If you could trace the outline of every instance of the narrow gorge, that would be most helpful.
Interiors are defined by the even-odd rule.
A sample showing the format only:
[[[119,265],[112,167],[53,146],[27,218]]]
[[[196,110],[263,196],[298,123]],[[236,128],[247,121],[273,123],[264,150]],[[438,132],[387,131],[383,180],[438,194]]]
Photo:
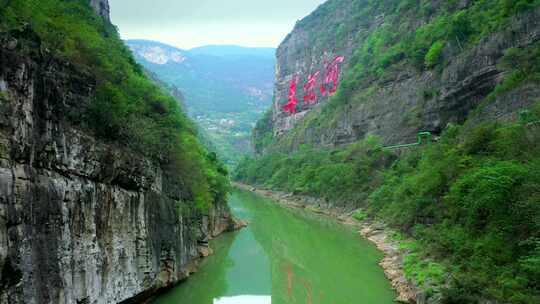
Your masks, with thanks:
[[[372,0],[238,1],[29,0],[0,0],[0,304],[177,304],[358,304],[527,304],[540,303],[540,0]]]

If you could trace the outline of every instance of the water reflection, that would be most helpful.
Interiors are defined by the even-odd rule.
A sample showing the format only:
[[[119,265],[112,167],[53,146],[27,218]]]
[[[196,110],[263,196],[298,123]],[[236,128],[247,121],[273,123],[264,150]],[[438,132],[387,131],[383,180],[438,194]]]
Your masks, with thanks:
[[[375,248],[359,237],[357,233],[334,222],[300,211],[290,211],[248,192],[233,192],[230,203],[234,214],[238,217],[250,221],[249,227],[237,233],[228,234],[211,242],[216,254],[205,260],[199,271],[183,284],[157,299],[155,304],[332,304],[380,304],[393,303],[394,294],[377,263],[381,256]]]
[[[270,260],[264,249],[256,240],[253,233],[249,228],[238,234],[234,242],[229,251],[228,256],[233,262],[233,266],[228,269],[225,276],[228,283],[228,287],[225,293],[219,294],[217,297],[245,295],[269,295],[272,293],[271,272]]]
[[[217,299],[214,299],[214,300],[213,304],[271,304],[272,302],[271,296],[260,296],[242,295],[244,296],[225,297]]]

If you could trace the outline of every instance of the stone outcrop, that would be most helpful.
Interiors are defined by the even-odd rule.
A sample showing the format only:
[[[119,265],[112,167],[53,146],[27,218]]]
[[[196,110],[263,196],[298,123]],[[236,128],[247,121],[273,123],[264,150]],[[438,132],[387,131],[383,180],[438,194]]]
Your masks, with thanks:
[[[104,18],[108,21],[110,22],[110,7],[108,1],[109,0],[90,0],[90,4],[94,9],[98,15]]]
[[[477,108],[484,120],[491,119],[507,120],[515,118],[519,110],[540,99],[539,87],[523,86],[499,97],[494,101],[484,106],[482,102],[504,78],[505,73],[498,65],[506,50],[513,47],[524,48],[540,41],[540,9],[517,15],[501,30],[485,37],[473,47],[461,50],[458,44],[447,46],[445,57],[447,61],[442,69],[419,71],[411,66],[404,65],[387,71],[384,77],[374,78],[368,87],[356,88],[355,100],[324,119],[327,124],[320,128],[320,120],[313,124],[307,123],[291,132],[297,126],[312,114],[311,118],[317,118],[318,112],[328,101],[328,96],[322,96],[318,89],[322,82],[322,77],[318,78],[316,94],[319,102],[314,105],[302,103],[305,92],[301,88],[310,73],[319,70],[324,71],[325,64],[337,56],[346,56],[341,68],[341,78],[348,68],[354,51],[362,47],[362,39],[369,33],[388,25],[386,13],[375,14],[357,22],[356,27],[345,30],[346,35],[339,35],[339,23],[351,19],[356,11],[351,7],[355,1],[345,0],[332,0],[324,4],[312,14],[299,22],[279,47],[277,54],[275,97],[272,110],[272,133],[282,150],[294,150],[302,144],[318,146],[334,146],[351,143],[370,135],[378,135],[386,145],[414,142],[418,131],[425,130],[438,134],[450,123],[463,123]],[[301,105],[298,114],[286,113],[282,108],[288,97],[290,80],[300,75],[296,97]],[[413,29],[424,24],[425,20],[419,18],[417,24],[411,22]],[[333,40],[320,43],[323,35],[330,36]]]
[[[0,36],[0,304],[23,304],[44,303],[89,304],[113,303],[144,297],[159,289],[172,286],[188,276],[201,256],[209,251],[205,249],[208,240],[235,225],[225,203],[217,203],[206,216],[198,212],[180,184],[170,177],[175,174],[147,159],[113,143],[105,143],[91,136],[79,125],[94,94],[95,80],[89,75],[76,69],[67,63],[49,59],[42,54],[32,53],[23,55],[21,43],[13,38]],[[29,50],[40,50],[38,45]]]
[[[274,90],[274,100],[272,108],[273,134],[278,138],[286,134],[313,109],[328,101],[328,95],[321,94],[319,88],[324,80],[321,76],[317,78],[315,94],[317,98],[317,104],[303,104],[304,91],[302,87],[308,76],[316,71],[325,72],[325,65],[337,56],[345,56],[345,61],[341,66],[341,75],[348,65],[349,60],[358,44],[348,38],[344,39],[343,44],[327,44],[316,43],[321,39],[317,35],[326,31],[350,16],[353,0],[340,0],[339,8],[332,12],[325,9],[329,4],[323,4],[309,16],[298,22],[293,30],[280,45],[276,53],[276,78]],[[301,108],[299,112],[293,115],[285,112],[282,108],[289,98],[290,81],[297,77],[300,82],[297,85],[296,97],[299,101]],[[332,25],[327,27],[320,22],[311,22],[318,19],[323,19]]]

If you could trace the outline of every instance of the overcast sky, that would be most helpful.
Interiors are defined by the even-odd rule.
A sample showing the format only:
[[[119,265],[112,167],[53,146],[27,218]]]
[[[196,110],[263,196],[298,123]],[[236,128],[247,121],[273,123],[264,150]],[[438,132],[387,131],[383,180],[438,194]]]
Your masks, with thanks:
[[[111,17],[114,24],[118,26],[123,39],[147,39],[161,41],[185,49],[211,44],[231,44],[258,47],[276,47],[292,29],[296,21],[306,16],[326,0],[109,0],[111,8]]]

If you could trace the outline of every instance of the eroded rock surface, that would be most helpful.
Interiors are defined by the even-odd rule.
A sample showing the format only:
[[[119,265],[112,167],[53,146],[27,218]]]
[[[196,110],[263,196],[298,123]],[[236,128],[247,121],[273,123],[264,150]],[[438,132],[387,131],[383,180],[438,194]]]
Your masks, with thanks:
[[[98,15],[104,18],[108,21],[110,21],[110,7],[108,1],[109,0],[90,0],[90,3]]]
[[[170,286],[185,278],[195,269],[195,265],[209,239],[234,226],[226,204],[217,204],[205,217],[197,212],[188,201],[181,185],[169,178],[175,172],[169,172],[147,159],[114,144],[101,142],[83,131],[82,119],[94,93],[95,81],[92,77],[75,69],[67,63],[47,59],[41,54],[21,55],[18,39],[0,37],[0,176],[0,304],[62,303],[85,304],[116,303],[136,297],[141,298],[161,288]]]

